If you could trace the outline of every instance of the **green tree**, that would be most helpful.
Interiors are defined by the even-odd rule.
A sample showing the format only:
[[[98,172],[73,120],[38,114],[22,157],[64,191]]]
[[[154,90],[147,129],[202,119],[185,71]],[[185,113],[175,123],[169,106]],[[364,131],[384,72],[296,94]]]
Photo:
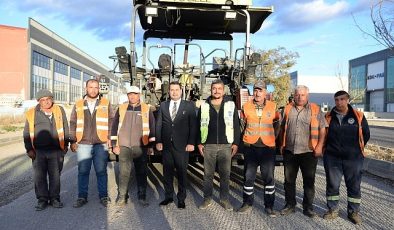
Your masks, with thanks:
[[[280,106],[286,105],[288,98],[291,93],[291,87],[289,71],[291,67],[292,67],[296,64],[296,60],[300,55],[296,52],[289,51],[282,47],[278,47],[278,48],[266,50],[257,50],[257,53],[261,54],[262,72],[256,75],[264,78],[265,82],[268,84],[272,84],[275,88],[273,95],[274,95],[274,101]]]

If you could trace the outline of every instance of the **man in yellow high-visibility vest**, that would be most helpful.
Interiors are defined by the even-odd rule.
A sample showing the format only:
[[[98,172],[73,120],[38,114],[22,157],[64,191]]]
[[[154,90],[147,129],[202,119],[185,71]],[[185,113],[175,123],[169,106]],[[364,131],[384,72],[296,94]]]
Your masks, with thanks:
[[[69,134],[68,124],[64,109],[53,102],[53,95],[47,88],[39,91],[36,95],[37,100],[39,104],[26,112],[26,122],[23,134],[25,146],[28,156],[32,159],[34,176],[35,191],[38,202],[35,208],[40,211],[46,208],[48,203],[56,208],[62,208],[63,204],[60,200],[60,176],[63,166],[64,156],[68,150]],[[49,182],[49,190],[48,187],[48,180]]]

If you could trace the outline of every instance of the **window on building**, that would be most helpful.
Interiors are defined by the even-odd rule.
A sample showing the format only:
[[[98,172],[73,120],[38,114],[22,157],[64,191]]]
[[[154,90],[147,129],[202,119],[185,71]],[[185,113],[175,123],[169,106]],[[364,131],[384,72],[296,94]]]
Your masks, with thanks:
[[[350,71],[350,81],[349,92],[351,96],[352,104],[361,104],[365,103],[366,82],[366,69],[364,65],[360,66],[354,67],[352,67]]]
[[[49,79],[45,77],[33,74],[32,81],[32,91],[33,93],[32,98],[36,98],[36,94],[39,90],[44,89],[49,89],[49,87],[50,79]]]
[[[394,101],[394,58],[389,58],[387,61],[387,102],[389,103],[393,103]]]
[[[81,71],[72,67],[70,69],[71,80],[70,95],[70,101],[73,102],[74,102],[79,99],[82,98],[82,88]]]
[[[33,51],[33,61],[32,59],[33,65],[41,67],[49,70],[50,68],[50,58],[42,54],[35,51]]]
[[[56,60],[54,64],[55,64],[54,69],[55,72],[58,73],[65,75],[68,75],[68,66],[65,64]]]

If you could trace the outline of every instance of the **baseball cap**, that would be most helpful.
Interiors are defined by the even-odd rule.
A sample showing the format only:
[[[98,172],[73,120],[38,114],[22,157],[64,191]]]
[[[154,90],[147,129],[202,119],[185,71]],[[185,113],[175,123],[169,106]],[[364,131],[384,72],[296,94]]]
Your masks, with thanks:
[[[136,86],[130,86],[128,85],[124,88],[126,88],[126,92],[127,94],[132,93],[138,93],[139,95],[140,91],[140,88]]]
[[[253,88],[255,89],[256,88],[262,89],[266,89],[266,84],[261,80],[257,80],[259,81],[255,81],[257,82],[255,83]]]

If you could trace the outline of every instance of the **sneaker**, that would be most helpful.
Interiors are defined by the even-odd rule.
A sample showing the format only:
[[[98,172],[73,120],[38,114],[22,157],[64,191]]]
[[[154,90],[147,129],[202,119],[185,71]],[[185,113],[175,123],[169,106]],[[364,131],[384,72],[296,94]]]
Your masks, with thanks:
[[[241,207],[236,210],[236,212],[245,213],[251,211],[252,207],[252,206],[246,203],[243,203]]]
[[[36,206],[35,205],[35,210],[37,211],[41,211],[47,208],[48,202],[43,200],[39,200]]]
[[[50,204],[52,207],[57,208],[63,208],[64,205],[63,204],[59,199],[55,199],[51,201]]]
[[[277,217],[278,213],[277,211],[273,210],[273,208],[265,208],[265,211],[268,216],[273,218],[276,217]]]
[[[111,203],[111,199],[108,197],[104,197],[100,198],[100,203],[105,207],[107,207],[109,203],[110,204]]]
[[[317,216],[317,214],[311,209],[304,209],[303,212],[304,215],[310,218],[313,218]]]
[[[351,212],[353,213],[348,213],[348,218],[352,223],[356,224],[360,224],[362,221],[360,215],[359,216],[358,212]]]
[[[231,210],[233,209],[229,201],[227,200],[222,200],[218,203],[226,210]]]
[[[204,199],[203,203],[199,206],[199,209],[204,210],[211,206],[212,204],[212,199],[211,199],[207,198],[209,199]]]
[[[338,210],[334,209],[332,209],[328,210],[323,216],[323,219],[328,220],[332,220],[338,217]]]
[[[294,213],[295,211],[295,206],[286,205],[280,212],[281,215],[287,215],[291,213]]]
[[[138,202],[141,206],[145,207],[149,206],[149,202],[145,199],[143,198],[139,199],[138,198]]]
[[[73,205],[74,208],[79,208],[86,204],[88,202],[86,198],[78,198]]]

